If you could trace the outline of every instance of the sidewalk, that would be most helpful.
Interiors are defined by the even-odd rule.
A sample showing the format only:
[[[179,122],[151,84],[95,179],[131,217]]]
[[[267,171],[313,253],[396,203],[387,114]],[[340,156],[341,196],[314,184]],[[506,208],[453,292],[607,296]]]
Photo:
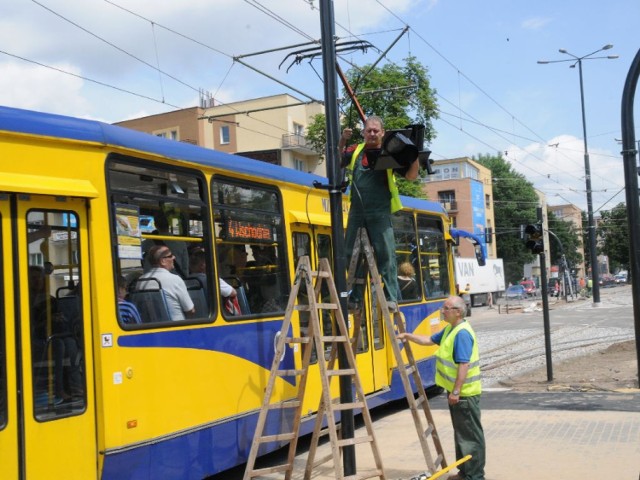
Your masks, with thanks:
[[[486,408],[488,398],[483,398],[482,420],[487,444],[486,480],[539,480],[552,478],[564,480],[603,479],[613,478],[635,480],[640,478],[640,411],[616,411],[518,410]],[[374,429],[387,480],[408,479],[425,471],[426,466],[410,412],[405,403],[404,408],[374,421]],[[452,464],[455,459],[450,419],[442,395],[431,400],[432,411],[447,461]],[[369,443],[356,448],[356,463],[358,474],[375,466]],[[318,480],[334,479],[333,465],[328,462],[314,470],[311,478]],[[307,455],[306,451],[296,458],[293,479],[302,479]],[[620,394],[620,402],[639,402],[640,396]],[[329,445],[325,443],[318,451],[317,458],[330,453]],[[355,436],[364,434],[361,426]],[[490,393],[487,397],[498,394]],[[440,478],[446,479],[448,474]]]

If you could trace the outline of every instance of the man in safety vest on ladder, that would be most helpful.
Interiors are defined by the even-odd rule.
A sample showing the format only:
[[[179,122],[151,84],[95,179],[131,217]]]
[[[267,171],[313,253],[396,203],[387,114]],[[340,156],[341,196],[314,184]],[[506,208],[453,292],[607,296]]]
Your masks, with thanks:
[[[409,340],[421,345],[440,345],[436,355],[436,384],[446,390],[448,395],[448,403],[454,431],[456,458],[458,460],[468,455],[473,457],[459,466],[459,473],[448,477],[451,480],[484,480],[485,452],[485,440],[481,420],[480,404],[481,384],[478,346],[475,334],[469,323],[464,319],[466,307],[464,300],[458,296],[452,296],[445,301],[441,309],[444,319],[448,324],[443,330],[429,337],[410,333],[402,333],[397,336],[402,341]]]
[[[396,311],[399,292],[397,277],[397,265],[395,255],[395,240],[391,218],[391,215],[402,208],[393,170],[389,169],[378,170],[371,167],[372,159],[367,157],[367,151],[374,150],[379,154],[385,132],[382,119],[376,116],[369,116],[365,123],[363,132],[364,142],[345,149],[346,144],[352,135],[352,129],[346,128],[342,133],[339,144],[339,149],[343,154],[342,166],[347,168],[347,173],[351,178],[350,198],[351,202],[345,239],[345,246],[347,254],[347,261],[349,265],[359,227],[365,227],[376,256],[377,267],[384,285],[385,295],[390,311]],[[362,302],[362,285],[355,285],[350,301],[350,308],[358,309]],[[404,177],[409,180],[416,180],[419,172],[419,163],[417,159],[404,171]]]

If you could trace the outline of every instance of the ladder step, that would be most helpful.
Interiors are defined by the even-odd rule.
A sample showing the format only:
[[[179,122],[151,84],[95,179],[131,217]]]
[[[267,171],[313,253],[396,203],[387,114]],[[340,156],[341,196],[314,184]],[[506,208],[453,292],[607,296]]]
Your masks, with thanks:
[[[330,376],[341,376],[354,375],[355,373],[355,369],[340,369],[336,370],[327,370],[327,375]]]
[[[291,370],[278,370],[277,369],[276,374],[280,376],[294,376],[301,375],[307,372],[303,369],[299,369],[297,370],[293,369]]]
[[[331,272],[325,271],[312,271],[311,273],[312,277],[316,277],[327,278],[331,277]]]
[[[284,339],[286,343],[310,343],[310,338],[308,337],[288,337]]]
[[[332,406],[333,410],[345,410],[363,408],[364,406],[364,402],[352,402],[348,403],[337,403]]]
[[[257,439],[258,442],[263,443],[277,441],[286,441],[294,439],[296,436],[296,432],[290,432],[286,433],[282,433],[278,434],[259,437]]]
[[[426,398],[425,396],[420,395],[415,399],[416,405],[416,406],[420,406],[421,405],[425,402]]]
[[[276,465],[278,466],[267,467],[259,469],[251,470],[248,474],[250,478],[286,471],[290,468],[289,464]]]
[[[439,454],[434,461],[434,465],[441,465],[443,461],[444,457],[444,455],[443,454]]]
[[[416,370],[415,366],[411,365],[405,368],[406,375],[410,375],[416,372]]]
[[[266,407],[271,410],[282,409],[293,408],[297,408],[301,403],[299,400],[295,399],[293,400],[288,400],[277,403],[270,404]]]
[[[320,336],[321,340],[326,343],[327,342],[349,342],[351,339],[345,336]]]
[[[339,447],[342,447],[354,445],[373,442],[373,437],[369,435],[365,436],[346,439],[339,439],[337,443]]]
[[[429,424],[427,428],[424,432],[425,437],[426,436],[430,436],[433,432],[434,430],[434,426],[431,424]]]

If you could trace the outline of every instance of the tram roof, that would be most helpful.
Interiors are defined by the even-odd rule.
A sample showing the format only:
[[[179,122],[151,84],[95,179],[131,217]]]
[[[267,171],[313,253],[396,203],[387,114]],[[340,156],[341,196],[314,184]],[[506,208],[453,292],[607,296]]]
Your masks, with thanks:
[[[327,183],[328,178],[244,157],[173,140],[166,139],[149,134],[97,121],[61,115],[0,106],[0,131],[11,132],[97,143],[152,153],[177,160],[182,160],[225,169],[231,168],[235,172],[312,187],[314,182]],[[407,208],[444,212],[440,203],[431,201],[402,196],[402,202]]]

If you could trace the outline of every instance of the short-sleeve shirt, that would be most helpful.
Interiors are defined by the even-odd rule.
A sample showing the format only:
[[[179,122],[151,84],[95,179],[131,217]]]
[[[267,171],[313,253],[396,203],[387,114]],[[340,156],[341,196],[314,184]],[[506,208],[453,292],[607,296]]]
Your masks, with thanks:
[[[467,330],[463,329],[459,329],[454,340],[453,358],[456,363],[469,363],[471,358],[473,343],[473,338]],[[440,345],[445,329],[431,336],[431,340],[436,344]]]
[[[160,282],[161,288],[165,295],[170,316],[172,320],[182,320],[186,318],[184,312],[190,311],[195,308],[193,302],[189,294],[185,283],[181,276],[171,273],[166,268],[154,268],[140,277],[140,279],[151,278],[155,278]],[[157,286],[153,282],[143,282],[139,285],[143,291],[147,287],[146,283],[151,287]]]
[[[139,312],[134,304],[125,300],[121,300],[118,304],[120,320],[125,324],[141,324],[142,322]]]

